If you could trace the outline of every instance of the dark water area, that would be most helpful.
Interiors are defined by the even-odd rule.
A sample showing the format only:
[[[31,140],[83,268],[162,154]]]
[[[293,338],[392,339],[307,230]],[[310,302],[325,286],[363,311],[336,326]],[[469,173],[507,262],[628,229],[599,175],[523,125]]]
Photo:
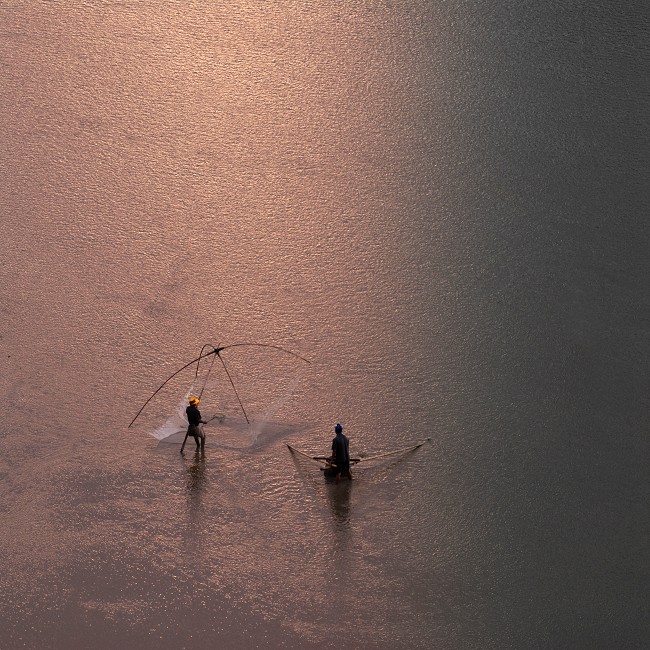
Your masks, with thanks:
[[[59,3],[15,0],[0,4],[0,215],[0,385],[3,426],[0,430],[0,648],[7,649],[353,648],[358,649],[646,648],[648,644],[648,446],[650,317],[648,196],[648,9],[640,3],[480,2],[110,2]],[[200,389],[210,362],[175,375],[129,426],[145,399],[207,344],[259,342],[295,351],[309,364],[271,347],[226,348],[205,385],[201,411],[224,416],[206,425],[206,454],[179,453],[186,397]],[[429,440],[415,451],[358,464],[352,482],[328,482],[314,461],[289,452],[288,444],[311,456],[328,454],[335,422],[342,422],[354,456],[367,457]]]

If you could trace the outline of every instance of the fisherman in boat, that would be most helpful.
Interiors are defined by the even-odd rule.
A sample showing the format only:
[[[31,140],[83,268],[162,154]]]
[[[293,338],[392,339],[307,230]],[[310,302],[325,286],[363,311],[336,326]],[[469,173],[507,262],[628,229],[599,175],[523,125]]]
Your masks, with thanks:
[[[204,451],[205,439],[205,435],[201,426],[200,425],[205,423],[198,408],[199,399],[195,397],[189,397],[189,405],[186,409],[186,413],[188,421],[188,429],[180,451],[182,453],[188,436],[192,436],[196,442],[197,450]]]
[[[346,477],[352,480],[350,469],[349,442],[347,437],[343,433],[343,428],[340,424],[336,424],[335,429],[336,435],[332,442],[332,457],[331,461],[334,466],[336,482],[338,483],[342,476]]]

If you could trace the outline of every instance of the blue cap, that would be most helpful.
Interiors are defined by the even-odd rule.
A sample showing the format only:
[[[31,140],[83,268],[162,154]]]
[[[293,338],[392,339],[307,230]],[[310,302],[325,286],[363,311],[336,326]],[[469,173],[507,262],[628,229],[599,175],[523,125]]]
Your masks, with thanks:
[[[335,431],[337,434],[342,432],[343,428],[341,424],[336,424],[335,429]]]

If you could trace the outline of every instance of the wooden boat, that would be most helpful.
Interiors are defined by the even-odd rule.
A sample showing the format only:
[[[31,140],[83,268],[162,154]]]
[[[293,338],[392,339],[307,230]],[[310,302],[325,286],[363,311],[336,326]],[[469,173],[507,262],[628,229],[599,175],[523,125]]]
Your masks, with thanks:
[[[327,478],[334,478],[337,474],[337,467],[335,462],[332,457],[317,456],[312,459],[326,463],[318,469],[323,472],[323,476]],[[350,458],[349,463],[351,467],[362,461],[360,458]],[[350,478],[349,476],[345,476],[341,475],[342,478]]]

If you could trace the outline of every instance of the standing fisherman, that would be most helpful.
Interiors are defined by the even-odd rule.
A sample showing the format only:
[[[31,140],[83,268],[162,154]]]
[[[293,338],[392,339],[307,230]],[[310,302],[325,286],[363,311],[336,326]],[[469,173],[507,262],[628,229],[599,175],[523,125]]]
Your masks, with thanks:
[[[189,405],[186,409],[186,413],[188,421],[188,428],[180,452],[183,452],[188,436],[192,436],[196,442],[197,450],[204,451],[205,439],[205,435],[201,426],[200,425],[206,423],[201,419],[201,414],[198,408],[199,399],[195,397],[189,397]]]
[[[350,470],[349,443],[348,439],[343,433],[343,429],[340,424],[336,424],[335,429],[336,436],[332,442],[332,462],[335,466],[336,475],[336,483],[340,481],[341,476],[346,476],[352,481],[352,476]]]

